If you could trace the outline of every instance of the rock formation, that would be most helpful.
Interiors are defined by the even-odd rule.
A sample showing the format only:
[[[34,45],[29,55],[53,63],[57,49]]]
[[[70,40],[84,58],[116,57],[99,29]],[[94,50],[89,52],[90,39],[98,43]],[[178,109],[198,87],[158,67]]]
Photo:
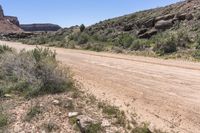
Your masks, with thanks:
[[[18,17],[9,16],[5,16],[1,5],[0,6],[0,33],[18,33],[23,31],[19,26],[19,22],[17,18]]]

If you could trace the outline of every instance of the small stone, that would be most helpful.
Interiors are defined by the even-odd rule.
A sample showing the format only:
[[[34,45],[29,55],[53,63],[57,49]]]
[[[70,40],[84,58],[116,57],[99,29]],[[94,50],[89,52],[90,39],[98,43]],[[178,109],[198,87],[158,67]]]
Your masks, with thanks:
[[[79,113],[77,112],[69,112],[68,115],[69,118],[72,117],[78,116]]]
[[[95,120],[87,116],[83,115],[79,115],[78,117],[77,115],[77,124],[80,129],[85,129],[88,125],[92,124],[96,124],[99,123]]]
[[[59,105],[60,104],[59,100],[54,100],[52,103],[55,105]]]
[[[107,120],[105,118],[102,122],[101,126],[104,127],[108,127],[112,124]]]
[[[9,98],[13,97],[12,96],[11,94],[5,94],[4,97]]]

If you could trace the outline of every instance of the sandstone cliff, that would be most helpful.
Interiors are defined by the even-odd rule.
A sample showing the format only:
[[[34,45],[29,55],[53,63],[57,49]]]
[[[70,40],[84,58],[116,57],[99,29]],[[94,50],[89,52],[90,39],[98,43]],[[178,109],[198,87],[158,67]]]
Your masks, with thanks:
[[[19,22],[17,18],[18,17],[9,16],[5,16],[3,10],[2,6],[0,4],[0,33],[16,33],[24,31],[19,27]]]

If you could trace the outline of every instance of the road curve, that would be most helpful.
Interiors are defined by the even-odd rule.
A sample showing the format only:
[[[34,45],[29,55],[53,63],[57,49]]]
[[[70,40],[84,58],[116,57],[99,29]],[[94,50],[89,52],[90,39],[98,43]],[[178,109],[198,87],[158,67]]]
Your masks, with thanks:
[[[133,115],[137,121],[145,121],[150,122],[150,127],[162,129],[169,132],[192,133],[200,133],[200,63],[172,60],[167,60],[144,57],[117,54],[105,53],[98,53],[89,51],[73,50],[58,48],[50,48],[56,50],[57,54],[57,59],[63,63],[71,67],[77,80],[82,84],[84,89],[98,97],[100,99],[109,101],[127,111],[129,116]],[[6,42],[0,41],[0,45],[5,44],[15,48],[18,50],[25,49],[31,49],[36,46],[22,44],[13,42]]]

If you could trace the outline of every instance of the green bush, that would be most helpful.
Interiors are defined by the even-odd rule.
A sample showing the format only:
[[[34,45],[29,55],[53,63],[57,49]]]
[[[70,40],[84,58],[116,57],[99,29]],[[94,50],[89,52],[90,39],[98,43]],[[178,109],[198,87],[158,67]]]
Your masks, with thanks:
[[[78,36],[78,41],[77,39],[78,44],[86,44],[88,42],[89,38],[89,36],[87,34],[83,33]]]
[[[25,121],[26,121],[30,122],[33,118],[42,112],[40,107],[38,106],[33,106],[35,107],[31,107],[28,111],[25,117]]]
[[[0,128],[1,128],[7,125],[8,121],[8,117],[0,112]]]
[[[138,39],[134,40],[130,47],[130,48],[133,52],[133,49],[135,51],[140,50],[144,50],[145,48],[149,48],[150,46],[150,45],[149,41],[148,41],[144,39]]]
[[[92,123],[90,124],[86,127],[86,131],[84,132],[89,133],[99,133],[101,130],[101,123],[94,124]]]
[[[12,48],[9,47],[5,45],[0,45],[0,54],[5,53],[7,51],[12,52]]]
[[[129,48],[132,43],[134,39],[133,37],[127,34],[123,34],[125,35],[122,35],[119,37],[118,44],[124,48],[125,49]]]
[[[152,133],[149,129],[147,125],[145,124],[141,127],[137,127],[134,129],[133,129],[131,133]]]
[[[196,50],[193,55],[194,58],[198,60],[200,60],[200,50]]]
[[[153,49],[157,54],[162,55],[175,52],[177,51],[177,47],[176,40],[175,36],[172,34],[167,35],[169,36],[165,36],[165,38],[159,38],[157,39],[153,48]]]
[[[83,24],[81,24],[80,29],[80,30],[82,33],[85,29],[85,25]]]
[[[36,49],[27,52],[22,50],[19,54],[15,53],[10,53],[5,55],[0,58],[0,75],[4,77],[2,82],[0,82],[1,87],[0,89],[3,93],[7,92],[9,93],[14,91],[15,92],[19,92],[26,97],[31,97],[48,93],[52,94],[62,92],[69,89],[73,88],[73,82],[69,70],[66,68],[61,67],[56,60],[56,54],[50,50],[46,48],[44,49],[40,48],[36,48]]]

